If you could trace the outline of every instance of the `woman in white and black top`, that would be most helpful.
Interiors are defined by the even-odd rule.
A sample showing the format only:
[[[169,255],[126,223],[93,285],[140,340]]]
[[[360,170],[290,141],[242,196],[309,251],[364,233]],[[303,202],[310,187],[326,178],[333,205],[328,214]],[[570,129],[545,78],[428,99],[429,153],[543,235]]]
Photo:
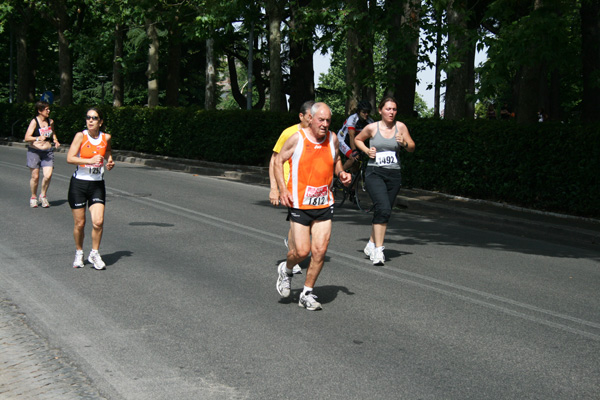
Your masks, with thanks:
[[[388,222],[390,218],[393,205],[401,186],[401,168],[398,154],[403,149],[409,152],[414,152],[415,145],[405,124],[395,120],[397,112],[397,101],[392,97],[388,96],[381,101],[378,107],[382,120],[368,125],[355,139],[356,147],[369,155],[369,160],[365,176],[365,184],[374,205],[374,212],[370,239],[364,250],[365,254],[376,264],[383,265],[385,259],[383,245]],[[369,140],[369,149],[364,143]]]
[[[43,177],[39,199],[39,202],[43,208],[49,207],[49,203],[46,197],[52,175],[54,163],[52,141],[57,149],[60,145],[54,129],[54,121],[49,118],[50,110],[50,106],[48,102],[38,101],[35,106],[37,113],[36,117],[31,120],[25,135],[24,141],[28,143],[27,164],[31,171],[30,186],[31,190],[30,207],[34,208],[38,207],[37,189],[39,184],[40,168],[43,170]]]

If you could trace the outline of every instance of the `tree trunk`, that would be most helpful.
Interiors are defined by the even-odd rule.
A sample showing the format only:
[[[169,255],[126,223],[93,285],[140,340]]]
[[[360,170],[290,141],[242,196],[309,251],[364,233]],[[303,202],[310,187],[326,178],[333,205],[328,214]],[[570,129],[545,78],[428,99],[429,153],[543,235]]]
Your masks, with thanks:
[[[582,42],[583,87],[582,106],[582,120],[585,122],[596,122],[600,121],[600,83],[600,0],[581,0],[581,20]]]
[[[561,75],[559,71],[556,69],[551,72],[550,79],[550,84],[548,97],[549,101],[548,108],[549,119],[556,121],[561,121],[563,117],[563,110],[561,106],[561,93],[560,89]]]
[[[374,14],[377,9],[377,1],[373,0],[368,0],[364,2],[365,18],[363,21],[363,28],[364,30],[362,39],[363,57],[364,66],[362,79],[364,84],[361,91],[360,100],[368,100],[370,104],[376,108],[377,100],[374,58],[375,29],[370,22],[375,18]]]
[[[179,22],[175,20],[169,34],[168,64],[166,84],[166,98],[165,102],[167,106],[177,107],[179,105],[178,101],[179,97],[180,79],[181,49],[181,34]]]
[[[449,63],[453,64],[447,71],[447,83],[446,88],[444,118],[454,120],[473,117],[473,115],[468,115],[467,98],[471,85],[469,83],[469,63],[471,59],[468,49],[470,47],[469,38],[467,32],[467,25],[466,6],[465,1],[459,0],[451,0],[448,5],[447,14],[447,18],[449,27],[448,42],[448,53]]]
[[[475,92],[475,54],[476,52],[475,43],[473,43],[466,49],[467,53],[465,57],[466,63],[466,78],[467,89],[465,99],[465,117],[469,119],[474,118],[475,114],[475,104],[473,100],[469,99],[470,96],[474,96]]]
[[[122,71],[122,61],[124,54],[123,46],[124,40],[124,26],[117,22],[115,29],[113,68],[113,77],[112,81],[113,89],[113,107],[121,107],[124,103],[124,92],[123,83],[124,83]]]
[[[540,65],[525,65],[521,67],[519,75],[516,116],[518,123],[532,123],[538,121],[538,112],[543,108],[539,104],[540,98],[539,94],[540,74],[542,73]]]
[[[251,72],[253,87],[259,97],[258,100],[249,108],[256,110],[263,110],[266,100],[266,90],[268,83],[263,77],[263,73],[265,69],[262,61],[262,57],[251,57],[252,64]],[[258,35],[252,35],[253,39],[253,51],[258,48],[259,43],[259,39]]]
[[[59,64],[60,90],[60,105],[63,106],[72,104],[73,94],[73,87],[72,64],[71,55],[69,47],[70,45],[68,40],[66,34],[70,27],[65,0],[55,0],[51,2],[55,16],[54,22],[57,29],[58,36]]]
[[[159,102],[158,79],[157,79],[159,64],[159,41],[157,31],[154,23],[153,23],[146,17],[146,29],[148,37],[150,41],[148,53],[148,66],[146,74],[148,81],[148,106],[153,107],[158,106]]]
[[[518,89],[516,118],[518,123],[533,123],[538,121],[538,112],[544,108],[543,102],[547,99],[543,98],[541,87],[543,87],[546,76],[546,70],[543,63],[539,59],[538,51],[536,51],[536,43],[530,44],[529,58],[521,67],[518,76]],[[537,10],[543,7],[543,0],[534,0],[534,9]]]
[[[391,16],[388,27],[387,72],[387,94],[392,95],[396,98],[399,116],[409,116],[413,115],[416,85],[418,61],[417,57],[420,22],[420,0],[386,0],[386,13]]]
[[[346,114],[349,115],[356,108],[357,104],[360,100],[362,84],[359,80],[359,67],[363,66],[361,62],[359,34],[354,26],[349,26],[346,37],[347,41],[346,56],[346,103]],[[355,17],[354,13],[349,13],[348,18],[351,20]],[[357,6],[360,0],[351,2],[353,6]]]
[[[421,0],[409,0],[404,3],[404,11],[402,19],[402,30],[405,42],[403,47],[406,66],[402,70],[399,81],[395,87],[395,93],[401,93],[398,106],[398,111],[399,115],[412,116],[414,112],[414,103],[416,88],[417,75],[420,26]]]
[[[347,41],[346,54],[346,113],[349,114],[355,110],[359,101],[364,99],[369,101],[371,104],[375,104],[375,88],[373,54],[373,36],[372,25],[369,21],[369,5],[368,0],[352,0],[348,2],[348,12],[345,24],[347,28],[346,37]]]
[[[298,32],[298,34],[291,34],[290,41],[290,54],[289,58],[290,66],[290,88],[289,109],[297,112],[305,101],[314,100],[315,96],[313,57],[314,51],[311,40],[304,37],[312,37],[312,28],[307,26],[304,22],[300,20],[298,8],[308,6],[310,0],[299,0],[292,9],[292,14],[289,21],[290,28],[290,32]],[[310,35],[305,34],[310,31]]]
[[[247,98],[241,93],[238,81],[237,72],[237,67],[235,59],[232,55],[228,55],[227,58],[229,75],[230,79],[231,92],[234,99],[238,105],[242,109],[246,109]]]
[[[17,83],[16,102],[19,103],[33,102],[35,97],[35,73],[34,64],[32,58],[34,55],[32,49],[34,47],[29,45],[28,35],[30,19],[25,13],[22,16],[24,20],[14,24],[13,28],[15,33],[17,56]]]
[[[215,63],[214,48],[214,38],[210,38],[206,40],[206,75],[205,98],[205,103],[204,108],[207,110],[216,110],[216,95],[217,73],[216,75],[217,68]]]
[[[283,80],[281,62],[281,34],[282,10],[280,4],[277,0],[268,0],[266,3],[266,12],[268,16],[269,32],[269,55],[270,65],[269,72],[270,111],[287,111],[287,106],[284,92],[283,91]]]
[[[441,84],[441,80],[442,38],[443,14],[442,10],[436,10],[436,25],[437,29],[436,36],[436,53],[435,72],[434,95],[434,117],[439,119],[441,110],[440,106]]]

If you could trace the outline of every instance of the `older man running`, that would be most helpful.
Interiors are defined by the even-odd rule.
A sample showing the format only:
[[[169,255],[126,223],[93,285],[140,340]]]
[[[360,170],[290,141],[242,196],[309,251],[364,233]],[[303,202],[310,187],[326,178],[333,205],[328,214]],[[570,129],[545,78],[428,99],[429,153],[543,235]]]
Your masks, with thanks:
[[[301,128],[286,141],[275,160],[275,177],[279,189],[281,204],[288,207],[288,219],[291,223],[291,238],[293,245],[289,246],[286,260],[278,265],[277,292],[284,298],[289,297],[292,277],[292,267],[312,254],[303,289],[299,299],[299,306],[311,311],[323,308],[312,292],[323,265],[331,233],[333,213],[333,196],[330,190],[334,174],[347,186],[351,180],[351,175],[343,170],[338,151],[338,140],[336,134],[329,130],[331,119],[331,109],[324,103],[315,103],[311,109],[312,118],[307,129]],[[290,174],[286,185],[283,172],[283,165],[286,160],[290,160]]]

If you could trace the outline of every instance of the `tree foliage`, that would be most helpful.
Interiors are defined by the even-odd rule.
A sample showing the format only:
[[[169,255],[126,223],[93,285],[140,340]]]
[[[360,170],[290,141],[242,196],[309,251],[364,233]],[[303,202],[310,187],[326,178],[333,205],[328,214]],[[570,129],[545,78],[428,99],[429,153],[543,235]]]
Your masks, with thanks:
[[[304,101],[315,97],[312,57],[316,51],[333,53],[331,71],[322,78],[316,96],[327,100],[336,111],[343,104],[345,113],[360,97],[374,102],[385,93],[399,97],[402,114],[415,110],[413,96],[418,68],[433,66],[448,77],[436,86],[446,86],[446,118],[473,118],[476,101],[497,106],[508,102],[520,122],[533,121],[541,108],[556,121],[582,118],[591,122],[599,118],[600,85],[598,33],[599,0],[291,0],[284,1],[148,0],[0,0],[0,101],[32,102],[49,89],[61,103],[98,103],[128,105],[158,104],[171,106],[204,105],[205,96],[227,102],[230,107],[246,108],[248,89],[252,85],[252,108],[295,109]],[[474,66],[473,55],[477,49],[487,49],[488,59],[480,69]],[[149,58],[150,31],[155,32],[155,54]],[[148,81],[157,82],[157,93],[149,97]],[[207,80],[207,67],[220,72]],[[436,63],[430,57],[432,50],[437,52]],[[121,36],[122,52],[116,50]],[[282,98],[289,98],[288,108]],[[210,52],[207,65],[207,42]]]

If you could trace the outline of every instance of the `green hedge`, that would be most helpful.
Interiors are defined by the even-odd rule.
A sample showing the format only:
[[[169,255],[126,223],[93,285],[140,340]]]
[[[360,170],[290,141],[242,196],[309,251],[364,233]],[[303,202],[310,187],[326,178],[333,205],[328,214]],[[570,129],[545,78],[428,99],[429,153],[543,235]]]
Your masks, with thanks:
[[[513,122],[481,120],[469,121],[446,121],[413,119],[405,121],[417,145],[416,153],[402,153],[404,186],[439,191],[450,194],[504,202],[530,208],[600,218],[600,125],[579,126],[554,123],[519,125]],[[234,164],[266,166],[274,143],[283,129],[298,122],[297,113],[276,113],[261,111],[207,111],[197,108],[104,107],[106,131],[113,134],[113,148],[168,156]],[[51,117],[55,120],[59,140],[67,145],[76,133],[84,128],[85,106],[52,107]],[[14,121],[14,136],[21,140],[33,113],[33,105],[14,105],[0,104],[0,137],[10,137]],[[333,116],[332,130],[340,129],[344,116]]]
[[[593,217],[600,217],[600,126],[576,126],[557,123],[546,123],[530,125],[520,125],[512,122],[479,120],[473,121],[443,121],[421,120],[407,123],[417,146],[416,153],[403,155],[403,176],[405,186],[439,191],[456,195],[492,200],[530,208]]]

